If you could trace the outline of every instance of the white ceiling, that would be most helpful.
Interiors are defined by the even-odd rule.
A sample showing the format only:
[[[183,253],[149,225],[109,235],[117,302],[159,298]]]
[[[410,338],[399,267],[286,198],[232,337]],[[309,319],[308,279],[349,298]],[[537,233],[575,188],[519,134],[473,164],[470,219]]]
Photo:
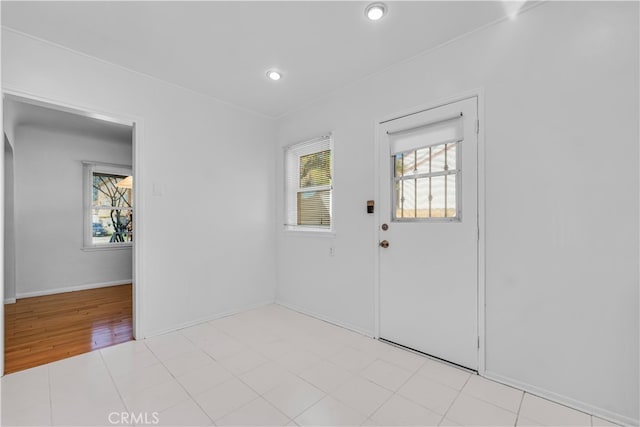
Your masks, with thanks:
[[[6,26],[108,61],[273,117],[279,116],[334,90],[504,16],[509,3],[498,1],[438,1],[388,2],[388,15],[378,22],[367,21],[363,13],[368,2],[335,1],[243,2],[55,2],[20,2],[2,1],[2,24]],[[284,77],[278,82],[267,81],[265,74],[269,68],[281,69]]]
[[[121,142],[127,144],[132,144],[132,127],[125,125],[110,122],[28,103],[6,96],[4,100],[5,114],[11,109],[12,125],[14,129],[22,126],[42,128],[50,130],[81,135],[90,135],[94,137],[107,139],[116,142]]]

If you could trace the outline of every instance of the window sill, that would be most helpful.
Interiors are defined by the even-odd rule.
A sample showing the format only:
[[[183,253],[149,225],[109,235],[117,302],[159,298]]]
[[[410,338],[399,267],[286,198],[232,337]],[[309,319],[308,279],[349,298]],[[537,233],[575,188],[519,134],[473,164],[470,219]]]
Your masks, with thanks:
[[[297,229],[283,229],[283,234],[288,237],[309,237],[330,238],[335,238],[336,234],[335,231],[323,230],[298,229]]]
[[[90,252],[97,251],[120,250],[128,249],[132,249],[133,245],[132,243],[119,243],[121,244],[99,245],[95,245],[85,246],[81,248],[84,251]]]

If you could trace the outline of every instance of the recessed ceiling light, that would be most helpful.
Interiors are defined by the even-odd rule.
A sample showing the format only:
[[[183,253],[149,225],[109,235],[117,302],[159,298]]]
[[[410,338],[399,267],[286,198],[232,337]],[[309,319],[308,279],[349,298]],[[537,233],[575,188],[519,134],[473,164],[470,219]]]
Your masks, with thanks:
[[[376,21],[382,18],[386,13],[387,9],[385,3],[373,3],[368,5],[364,12],[366,16],[369,20]]]
[[[506,14],[511,20],[515,20],[518,16],[520,12],[527,2],[527,0],[503,0],[503,6],[505,10]]]
[[[275,81],[280,80],[282,76],[281,73],[275,70],[268,70],[266,74],[269,79]]]

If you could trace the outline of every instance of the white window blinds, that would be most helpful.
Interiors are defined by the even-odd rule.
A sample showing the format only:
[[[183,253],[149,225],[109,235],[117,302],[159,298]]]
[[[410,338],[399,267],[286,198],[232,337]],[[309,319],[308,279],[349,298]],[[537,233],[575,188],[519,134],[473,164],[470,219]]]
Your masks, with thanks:
[[[332,151],[332,136],[323,136],[287,147],[285,151],[285,169],[286,201],[285,226],[291,230],[332,230],[332,168],[333,164]]]
[[[434,123],[395,132],[389,132],[391,154],[401,153],[438,144],[460,142],[463,138],[462,121],[462,116],[458,116],[453,118]]]

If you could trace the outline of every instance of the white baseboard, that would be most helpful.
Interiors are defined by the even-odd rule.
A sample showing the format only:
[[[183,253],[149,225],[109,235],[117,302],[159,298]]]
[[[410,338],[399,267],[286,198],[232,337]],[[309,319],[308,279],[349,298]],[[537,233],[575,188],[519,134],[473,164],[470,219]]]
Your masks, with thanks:
[[[4,300],[4,304],[12,304],[16,303],[16,298],[7,298]]]
[[[209,315],[185,322],[179,324],[174,326],[145,333],[143,339],[150,338],[179,330],[225,317],[251,310],[272,304],[276,301],[273,300],[269,300],[258,303],[252,304],[238,308],[233,309],[222,312]]]
[[[528,384],[487,370],[484,376],[490,379],[504,384],[513,387],[523,390],[529,393],[580,411],[585,412],[594,416],[610,421],[619,425],[632,426],[639,426],[639,420],[635,419],[600,408],[551,391]]]
[[[365,336],[373,338],[376,336],[372,331],[366,330],[356,326],[340,321],[330,318],[324,315],[320,314],[314,312],[300,307],[293,304],[276,299],[275,303],[289,309],[300,313],[329,323],[358,333]]]
[[[50,289],[39,291],[26,292],[20,293],[16,293],[16,299],[28,298],[32,297],[56,294],[77,291],[101,288],[106,287],[123,285],[132,283],[132,279],[131,279],[117,281],[97,283],[73,286],[69,287]]]

